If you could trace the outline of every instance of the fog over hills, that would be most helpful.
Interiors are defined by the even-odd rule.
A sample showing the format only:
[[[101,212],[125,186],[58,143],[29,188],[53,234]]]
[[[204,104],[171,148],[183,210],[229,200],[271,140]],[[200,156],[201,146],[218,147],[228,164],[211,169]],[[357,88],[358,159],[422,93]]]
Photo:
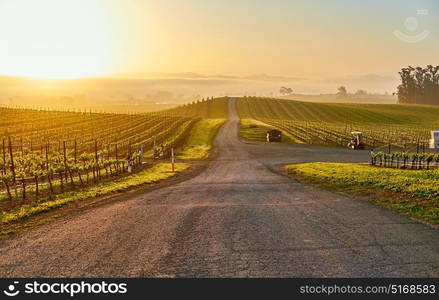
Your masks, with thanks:
[[[43,105],[52,106],[73,105],[77,106],[104,105],[174,105],[200,98],[210,96],[239,95],[279,96],[279,87],[284,86],[291,87],[296,94],[335,94],[340,85],[346,86],[349,92],[353,93],[359,89],[365,90],[371,93],[391,93],[395,91],[399,81],[398,76],[371,74],[329,78],[309,78],[289,76],[280,76],[265,74],[257,74],[246,76],[221,75],[212,75],[189,72],[181,73],[167,73],[151,72],[149,73],[131,73],[117,74],[107,77],[68,79],[38,79],[27,77],[0,76],[0,103],[14,105]]]

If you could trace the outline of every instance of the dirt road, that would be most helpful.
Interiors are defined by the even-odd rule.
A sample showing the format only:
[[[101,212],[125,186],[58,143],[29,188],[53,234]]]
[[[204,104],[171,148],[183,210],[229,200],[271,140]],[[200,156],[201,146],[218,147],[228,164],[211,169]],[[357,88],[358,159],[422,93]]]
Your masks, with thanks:
[[[277,277],[322,276],[327,277],[400,276],[439,276],[439,232],[392,212],[375,206],[368,202],[338,195],[296,182],[274,172],[277,165],[288,162],[315,161],[367,161],[367,153],[306,146],[244,144],[237,139],[237,119],[233,99],[230,104],[231,119],[220,131],[216,139],[217,158],[197,177],[176,185],[134,197],[129,200],[85,211],[42,226],[17,237],[0,241],[0,276],[111,277],[121,276],[220,277],[272,276]]]

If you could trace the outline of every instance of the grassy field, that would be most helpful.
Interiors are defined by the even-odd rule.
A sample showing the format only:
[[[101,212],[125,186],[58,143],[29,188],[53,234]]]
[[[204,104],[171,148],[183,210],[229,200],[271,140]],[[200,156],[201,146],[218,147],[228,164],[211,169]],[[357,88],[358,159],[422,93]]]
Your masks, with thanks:
[[[344,97],[340,98],[337,94],[320,94],[316,95],[302,94],[295,94],[281,97],[283,99],[299,101],[308,102],[334,103],[359,103],[382,104],[397,104],[397,96],[395,95],[371,94],[363,95],[349,95],[348,97]]]
[[[431,223],[439,224],[439,169],[426,171],[414,170],[386,169],[371,166],[364,164],[330,163],[307,163],[305,164],[289,165],[285,167],[287,173],[297,177],[303,181],[320,184],[323,187],[338,191],[347,192],[350,194],[366,195],[376,203],[382,206]]]
[[[241,118],[262,118],[287,119],[301,121],[319,121],[339,123],[382,124],[380,125],[394,124],[427,127],[439,127],[439,107],[435,106],[408,105],[394,104],[359,104],[319,103],[263,98],[239,98],[237,106]]]
[[[266,142],[266,132],[275,128],[259,121],[251,119],[241,119],[240,122],[239,132],[240,138],[248,141],[261,142]],[[300,141],[289,135],[284,131],[282,137],[282,142],[285,143],[297,142],[300,143]]]
[[[215,98],[203,101],[194,102],[179,106],[175,108],[165,111],[165,113],[175,114],[181,116],[199,117],[203,118],[220,119],[228,119],[228,97],[221,97],[219,98]]]
[[[217,133],[219,129],[226,121],[226,119],[202,119],[197,123],[191,131],[185,144],[183,148],[177,155],[178,159],[188,160],[192,160],[203,159],[207,158],[212,147],[213,140]]]

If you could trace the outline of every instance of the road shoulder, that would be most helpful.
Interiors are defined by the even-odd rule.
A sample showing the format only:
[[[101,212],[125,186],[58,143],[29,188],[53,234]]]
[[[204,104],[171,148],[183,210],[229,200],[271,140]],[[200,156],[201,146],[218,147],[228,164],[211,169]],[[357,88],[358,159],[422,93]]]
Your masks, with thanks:
[[[335,163],[305,163],[303,164],[297,164],[287,165],[283,167],[283,172],[290,177],[302,183],[309,184],[334,192],[359,199],[366,200],[385,208],[402,214],[411,219],[435,228],[439,228],[438,199],[427,195],[425,191],[413,190],[410,185],[406,176],[411,177],[413,172],[419,172],[408,170],[385,170],[363,164]],[[419,185],[418,180],[414,178],[413,183],[420,187],[427,188],[426,184]],[[404,174],[400,175],[395,173],[395,171],[402,171],[411,174]],[[394,174],[387,174],[392,171]]]

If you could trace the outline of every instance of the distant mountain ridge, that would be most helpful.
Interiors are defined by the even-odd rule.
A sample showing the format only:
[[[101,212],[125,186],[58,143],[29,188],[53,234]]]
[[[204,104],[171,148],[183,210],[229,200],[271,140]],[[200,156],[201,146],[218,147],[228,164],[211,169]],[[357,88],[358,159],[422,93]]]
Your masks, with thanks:
[[[113,77],[124,78],[144,78],[142,79],[151,78],[171,78],[176,79],[180,78],[185,79],[225,79],[246,80],[273,81],[292,82],[302,80],[303,78],[298,77],[280,76],[265,74],[264,73],[245,76],[238,76],[218,74],[214,75],[209,75],[193,72],[166,73],[162,72],[143,72],[139,73],[121,73],[112,75]]]

